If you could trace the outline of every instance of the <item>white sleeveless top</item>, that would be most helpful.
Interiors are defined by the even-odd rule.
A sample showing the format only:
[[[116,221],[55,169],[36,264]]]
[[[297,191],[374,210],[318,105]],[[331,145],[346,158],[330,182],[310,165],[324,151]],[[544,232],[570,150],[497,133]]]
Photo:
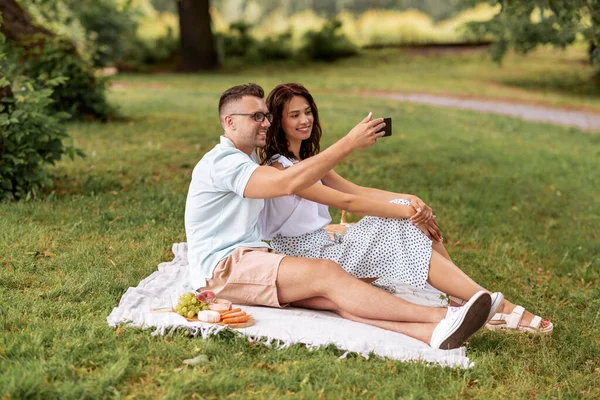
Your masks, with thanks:
[[[279,235],[284,236],[298,236],[321,229],[328,225],[331,221],[331,217],[328,210],[328,206],[304,199],[295,195],[288,195],[280,197],[265,200],[264,207],[259,217],[259,223],[262,239],[269,240]],[[268,165],[278,162],[287,168],[298,162],[276,154],[269,160]]]

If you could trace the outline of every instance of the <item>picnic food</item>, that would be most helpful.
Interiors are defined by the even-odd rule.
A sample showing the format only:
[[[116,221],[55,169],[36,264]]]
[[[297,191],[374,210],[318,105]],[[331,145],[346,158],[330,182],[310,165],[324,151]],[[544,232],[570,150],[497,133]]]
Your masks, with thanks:
[[[233,313],[229,313],[225,315],[221,314],[222,319],[231,318],[239,317],[245,315],[246,315],[246,313],[242,311],[238,311],[240,312]]]
[[[236,313],[241,311],[241,308],[236,308],[228,311],[222,312],[221,311],[221,316],[223,317],[230,314]]]
[[[216,299],[216,296],[214,292],[207,290],[199,293],[195,296],[198,301],[201,301],[207,303],[211,302],[214,299]]]
[[[222,323],[228,325],[233,328],[245,327],[253,324],[253,319],[240,308],[231,309],[232,303],[225,299],[218,299],[213,291],[204,291],[197,294],[192,292],[186,293],[180,296],[179,300],[174,310],[176,312],[189,320],[197,320],[193,317],[202,322],[211,323]]]
[[[203,322],[218,323],[221,319],[221,315],[219,312],[210,310],[203,310],[198,313],[198,319]]]
[[[209,306],[209,309],[221,312],[230,310],[232,304],[230,301],[223,299],[214,298]]]
[[[243,315],[235,317],[223,319],[222,323],[223,322],[225,324],[230,324],[247,322],[249,319],[249,315],[248,315],[244,312],[242,312]]]
[[[190,318],[194,317],[200,311],[208,309],[208,303],[198,300],[193,292],[189,292],[180,296],[177,304],[175,307],[175,311],[179,314],[185,317]]]

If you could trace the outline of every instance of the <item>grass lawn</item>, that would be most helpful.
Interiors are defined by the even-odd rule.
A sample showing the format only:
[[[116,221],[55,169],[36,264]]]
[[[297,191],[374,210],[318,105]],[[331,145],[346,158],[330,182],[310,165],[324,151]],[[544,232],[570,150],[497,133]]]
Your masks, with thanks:
[[[600,78],[593,79],[595,69],[588,64],[586,48],[572,47],[563,52],[543,47],[527,56],[508,53],[501,67],[492,62],[486,50],[463,53],[434,54],[395,48],[372,50],[364,50],[361,56],[340,61],[336,63],[315,63],[307,65],[297,61],[247,68],[237,68],[231,63],[220,73],[190,76],[175,74],[137,75],[119,75],[115,81],[146,85],[156,85],[163,88],[198,90],[219,92],[232,82],[238,83],[259,81],[269,89],[281,82],[303,82],[313,93],[351,93],[358,94],[364,91],[416,92],[473,98],[496,99],[515,101],[600,112]]]
[[[341,64],[313,67],[301,73],[276,70],[253,76],[255,70],[203,75],[128,76],[119,80],[129,85],[110,94],[127,119],[103,125],[99,123],[72,124],[69,129],[77,145],[85,151],[88,158],[58,163],[56,188],[46,199],[0,204],[0,398],[259,398],[501,398],[597,398],[600,394],[599,239],[600,135],[569,128],[530,123],[510,118],[408,104],[340,93],[366,87],[424,91],[435,83],[413,81],[422,68],[415,64],[400,83],[389,79],[392,69],[387,63],[367,74],[355,59]],[[352,154],[336,170],[360,184],[419,195],[435,209],[454,261],[483,286],[504,292],[505,296],[554,321],[555,331],[551,338],[483,331],[475,335],[466,346],[475,368],[462,370],[354,356],[338,361],[342,352],[332,347],[310,352],[300,345],[276,351],[226,332],[212,339],[190,338],[183,330],[164,337],[128,327],[109,328],[105,319],[125,291],[153,272],[159,262],[172,259],[171,244],[185,240],[183,217],[186,192],[193,166],[217,141],[220,130],[215,110],[221,90],[249,79],[268,87],[282,80],[297,80],[316,88],[326,146],[342,136],[370,110],[394,118],[394,134],[368,150]],[[600,107],[593,95],[560,93],[551,99],[545,89],[531,89],[531,99],[546,97],[547,102]],[[183,360],[199,354],[209,355],[209,365],[181,370]],[[443,81],[449,86],[466,89],[466,74],[459,79]],[[434,71],[438,67],[417,57],[415,63]],[[526,70],[520,78],[531,81],[537,74]]]

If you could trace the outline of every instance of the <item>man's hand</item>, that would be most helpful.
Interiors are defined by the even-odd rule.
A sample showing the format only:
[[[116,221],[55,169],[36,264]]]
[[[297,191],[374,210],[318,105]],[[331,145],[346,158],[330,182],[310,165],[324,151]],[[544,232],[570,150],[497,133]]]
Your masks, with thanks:
[[[419,198],[415,196],[411,196],[410,199],[411,204],[417,212],[415,215],[410,218],[411,222],[416,225],[424,224],[428,223],[434,218],[432,209]]]
[[[438,224],[435,215],[430,221],[430,222],[417,225],[417,227],[423,231],[427,237],[434,241],[438,242],[442,242],[443,238]]]
[[[374,120],[372,118],[372,113],[369,113],[367,117],[360,122],[345,136],[344,140],[346,140],[353,150],[364,149],[371,147],[375,143],[378,138],[382,137],[384,133],[382,130],[385,126],[383,122],[383,118],[379,118]]]

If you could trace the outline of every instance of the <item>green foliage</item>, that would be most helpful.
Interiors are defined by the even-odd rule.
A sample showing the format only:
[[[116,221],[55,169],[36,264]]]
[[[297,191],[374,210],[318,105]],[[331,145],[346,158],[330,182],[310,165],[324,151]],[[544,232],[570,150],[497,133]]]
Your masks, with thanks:
[[[20,76],[15,79],[11,97],[0,98],[0,201],[33,197],[40,188],[53,186],[52,175],[46,167],[57,163],[65,153],[73,158],[77,155],[83,156],[83,152],[66,143],[69,137],[63,123],[70,115],[52,109],[52,89],[64,85],[66,78],[58,76],[51,79],[39,77],[37,83],[26,77]],[[14,58],[8,58],[6,53],[5,37],[0,33],[0,71],[14,78],[17,71],[14,67]],[[10,79],[0,74],[0,88],[10,86]],[[13,45],[8,49],[14,49]]]
[[[167,35],[153,39],[146,39],[136,36],[131,39],[124,57],[115,62],[119,70],[136,70],[143,71],[152,66],[174,59],[178,53],[180,45],[178,37],[174,35],[172,29],[168,28]]]
[[[48,80],[54,80],[61,77],[66,79],[53,89],[51,98],[55,101],[48,107],[53,111],[60,112],[66,112],[75,117],[87,116],[105,121],[116,111],[109,105],[106,98],[106,78],[99,78],[95,76],[94,71],[90,65],[78,55],[72,45],[59,38],[46,38],[41,45],[29,46],[26,51],[16,48],[23,62],[22,71],[28,76],[34,79],[37,86],[45,86]]]
[[[294,56],[291,32],[287,31],[261,40],[256,39],[251,33],[253,26],[243,21],[238,21],[230,25],[228,32],[216,34],[216,39],[221,55],[226,58],[241,58],[250,63],[258,63],[270,60],[279,60],[288,59]]]
[[[231,24],[229,28],[229,32],[218,35],[216,39],[219,44],[220,44],[222,53],[224,57],[241,57],[248,56],[255,48],[257,41],[250,33],[252,25],[243,21],[239,21]]]
[[[511,48],[522,54],[528,53],[539,45],[549,44],[559,48],[564,48],[575,42],[579,34],[591,44],[590,60],[600,66],[600,56],[595,50],[600,43],[600,0],[571,0],[565,1],[543,0],[534,1],[524,0],[503,1],[499,0],[488,0],[489,5],[500,6],[500,11],[489,21],[468,23],[467,27],[470,33],[478,38],[493,36],[492,56],[495,61],[500,62],[506,53]],[[476,0],[465,0],[465,4],[473,4]]]
[[[356,55],[358,52],[357,46],[350,41],[345,35],[339,32],[342,24],[337,18],[326,23],[320,31],[308,31],[304,37],[304,44],[300,53],[307,55],[310,59],[317,60],[332,61],[337,59]]]
[[[17,199],[34,196],[39,188],[52,186],[52,176],[47,168],[49,164],[53,165],[66,153],[72,158],[76,155],[84,155],[77,149],[64,143],[69,138],[63,121],[69,117],[67,113],[54,112],[51,107],[52,88],[48,87],[44,89],[37,89],[29,79],[20,78],[15,84],[14,98],[3,98],[4,105],[0,104],[0,200]],[[60,86],[64,80],[58,78],[45,81],[48,86]],[[5,80],[0,85],[4,86]]]
[[[261,41],[258,42],[258,53],[266,60],[281,60],[288,59],[294,56],[293,41],[292,42],[293,37],[291,31],[287,31],[276,35],[267,37]]]
[[[94,66],[103,67],[111,64],[125,56],[129,46],[134,46],[130,39],[135,37],[139,13],[133,6],[131,1],[124,2],[117,0],[77,0],[68,2],[70,8],[90,37],[96,45],[93,56]]]

